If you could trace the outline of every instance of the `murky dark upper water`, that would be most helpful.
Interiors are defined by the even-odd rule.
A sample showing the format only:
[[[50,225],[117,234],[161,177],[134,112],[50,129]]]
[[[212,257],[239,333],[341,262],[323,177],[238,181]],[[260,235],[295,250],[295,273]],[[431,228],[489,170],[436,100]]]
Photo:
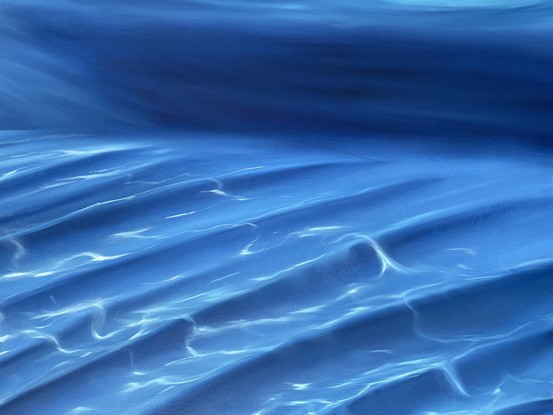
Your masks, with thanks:
[[[553,3],[546,1],[289,1],[4,1],[0,7],[0,415],[315,415],[493,414],[502,415],[551,415],[553,408]]]

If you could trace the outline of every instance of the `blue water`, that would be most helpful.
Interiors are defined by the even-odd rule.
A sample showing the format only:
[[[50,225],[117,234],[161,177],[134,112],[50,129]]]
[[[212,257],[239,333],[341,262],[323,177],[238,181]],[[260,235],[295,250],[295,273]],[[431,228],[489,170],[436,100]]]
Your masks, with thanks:
[[[548,1],[474,1],[242,0],[111,0],[7,1],[0,3],[0,407],[0,415],[365,415],[444,414],[553,415],[553,3]]]

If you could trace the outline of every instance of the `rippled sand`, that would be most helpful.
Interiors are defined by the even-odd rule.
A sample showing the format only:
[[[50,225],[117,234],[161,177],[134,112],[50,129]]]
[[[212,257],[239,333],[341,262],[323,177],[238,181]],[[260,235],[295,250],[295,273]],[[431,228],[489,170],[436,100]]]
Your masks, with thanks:
[[[514,147],[501,153],[449,151],[430,142],[414,143],[368,140],[299,140],[188,135],[128,137],[52,136],[13,132],[3,136],[0,171],[1,222],[0,268],[0,414],[348,414],[547,414],[551,409],[552,377],[549,364],[553,355],[551,313],[553,282],[553,166],[550,155]]]

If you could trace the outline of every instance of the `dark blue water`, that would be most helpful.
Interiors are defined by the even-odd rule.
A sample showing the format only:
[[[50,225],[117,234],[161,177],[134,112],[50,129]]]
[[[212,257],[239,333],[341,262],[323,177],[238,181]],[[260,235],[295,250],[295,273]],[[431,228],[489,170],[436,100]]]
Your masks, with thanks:
[[[310,0],[269,2],[243,0],[19,1],[0,3],[0,378],[0,415],[225,415],[436,415],[447,414],[548,415],[553,414],[553,3],[548,1],[407,1]]]

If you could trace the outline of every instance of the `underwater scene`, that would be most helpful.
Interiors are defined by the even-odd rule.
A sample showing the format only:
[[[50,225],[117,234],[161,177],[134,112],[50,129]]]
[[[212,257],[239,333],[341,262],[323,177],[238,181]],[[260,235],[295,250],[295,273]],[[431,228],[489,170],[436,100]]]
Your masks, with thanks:
[[[553,0],[519,0],[5,0],[0,3],[0,359],[0,415],[553,415]]]

